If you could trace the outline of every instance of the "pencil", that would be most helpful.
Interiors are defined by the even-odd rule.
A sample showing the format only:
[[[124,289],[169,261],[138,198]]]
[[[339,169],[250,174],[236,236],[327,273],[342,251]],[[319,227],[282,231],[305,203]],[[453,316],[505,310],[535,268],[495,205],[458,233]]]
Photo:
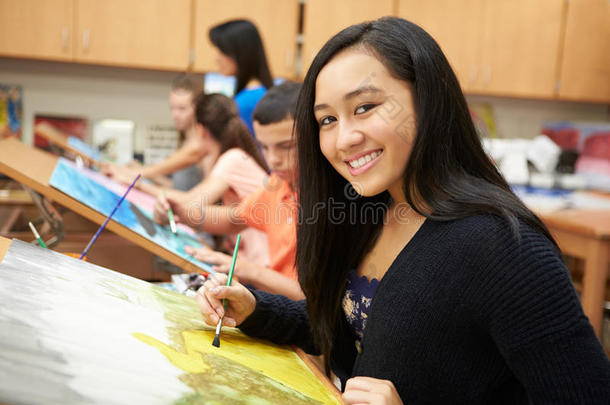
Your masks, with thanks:
[[[34,226],[31,222],[28,222],[30,228],[38,242],[40,246],[46,249],[47,249],[47,247]]]
[[[230,268],[228,275],[226,286],[231,286],[232,278],[235,266],[241,236],[242,235],[238,234]],[[223,320],[224,318],[224,313],[223,316],[219,321],[217,325],[215,337],[212,344],[216,347],[220,347],[220,342],[219,338]],[[226,299],[223,299],[223,306],[226,314],[226,309],[228,303]]]
[[[176,224],[173,211],[171,207],[171,205],[168,209],[167,213],[169,221],[171,232],[172,230],[172,233],[176,234],[177,232]],[[163,192],[163,196],[166,200],[167,197],[165,192]]]
[[[104,222],[97,231],[90,241],[80,256],[78,260],[82,260],[86,255],[91,247],[95,242],[107,224],[127,195],[141,176],[141,174],[138,174],[131,184],[127,189],[121,198],[107,217]]]

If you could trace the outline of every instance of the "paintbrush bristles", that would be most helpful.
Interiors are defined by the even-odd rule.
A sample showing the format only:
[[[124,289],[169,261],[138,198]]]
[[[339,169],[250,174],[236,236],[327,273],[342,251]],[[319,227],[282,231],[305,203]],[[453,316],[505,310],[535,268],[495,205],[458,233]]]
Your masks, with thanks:
[[[219,337],[223,319],[224,317],[219,320],[219,321],[216,328],[216,332],[215,337],[212,344],[213,346],[218,347],[220,346],[220,342]]]
[[[212,343],[212,345],[219,348],[220,346],[220,344],[219,335],[217,334],[214,339]]]

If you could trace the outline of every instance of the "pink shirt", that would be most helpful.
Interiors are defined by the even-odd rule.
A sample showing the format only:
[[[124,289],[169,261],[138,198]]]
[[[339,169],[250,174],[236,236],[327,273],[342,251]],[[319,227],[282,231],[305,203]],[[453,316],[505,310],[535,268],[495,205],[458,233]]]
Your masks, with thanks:
[[[228,206],[238,204],[247,196],[255,192],[264,184],[267,174],[264,169],[260,167],[256,161],[244,151],[238,148],[233,148],[220,155],[208,177],[218,177],[229,184],[229,188],[222,196],[223,203]],[[267,267],[269,266],[269,259],[267,237],[265,233],[253,228],[246,228],[241,233],[241,239],[239,253],[240,257],[257,264]],[[231,248],[235,245],[236,235],[229,235]]]

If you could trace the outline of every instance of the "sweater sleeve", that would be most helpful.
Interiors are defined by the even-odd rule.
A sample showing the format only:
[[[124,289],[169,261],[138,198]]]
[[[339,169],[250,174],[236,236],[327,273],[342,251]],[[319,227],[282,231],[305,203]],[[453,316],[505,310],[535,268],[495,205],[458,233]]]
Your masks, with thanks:
[[[313,344],[310,329],[305,300],[294,301],[282,295],[277,295],[258,290],[251,290],[256,299],[256,310],[238,327],[245,333],[250,336],[269,340],[276,344],[289,345],[296,345],[309,354],[319,354]]]
[[[479,233],[471,238],[475,273],[465,294],[469,298],[472,312],[483,329],[488,331],[509,366],[525,388],[532,403],[541,404],[593,404],[610,403],[610,364],[592,327],[583,311],[566,269],[554,246],[542,235],[523,225],[519,241],[505,227]]]

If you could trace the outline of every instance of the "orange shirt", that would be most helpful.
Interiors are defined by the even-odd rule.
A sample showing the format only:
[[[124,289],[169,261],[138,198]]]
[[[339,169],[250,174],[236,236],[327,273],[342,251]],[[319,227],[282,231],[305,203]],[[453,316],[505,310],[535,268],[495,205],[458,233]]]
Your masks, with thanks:
[[[289,184],[276,175],[272,174],[264,186],[243,200],[237,210],[237,216],[249,226],[260,230],[266,233],[268,243],[269,267],[292,279],[297,279],[297,274],[295,266],[296,246],[296,232],[297,210],[296,193],[291,189]]]

